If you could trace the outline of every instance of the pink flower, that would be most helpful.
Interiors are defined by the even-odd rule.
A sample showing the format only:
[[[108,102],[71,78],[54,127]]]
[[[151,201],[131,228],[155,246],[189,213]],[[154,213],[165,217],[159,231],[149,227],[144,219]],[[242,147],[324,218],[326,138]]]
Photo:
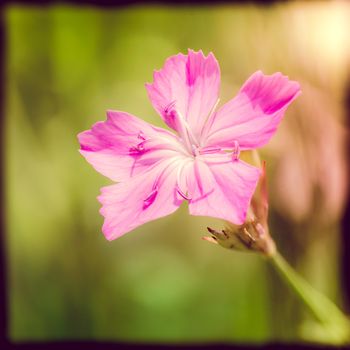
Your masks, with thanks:
[[[81,146],[80,152],[97,171],[119,183],[102,188],[101,194],[98,198],[102,205],[100,212],[105,218],[102,230],[108,240],[112,240],[147,222],[170,214],[177,210],[184,200],[188,201],[190,214],[220,218],[239,225],[245,221],[247,211],[260,174],[260,169],[246,163],[239,159],[240,151],[254,149],[265,145],[275,132],[289,104],[296,98],[300,91],[299,84],[278,73],[268,76],[259,71],[253,74],[239,91],[238,95],[216,111],[220,84],[220,72],[218,63],[211,52],[206,58],[201,51],[197,52],[189,50],[187,55],[179,54],[168,58],[161,70],[154,72],[154,83],[145,85],[151,102],[164,121],[175,133],[156,127],[126,112],[107,111],[107,121],[96,123],[91,129],[78,135]]]

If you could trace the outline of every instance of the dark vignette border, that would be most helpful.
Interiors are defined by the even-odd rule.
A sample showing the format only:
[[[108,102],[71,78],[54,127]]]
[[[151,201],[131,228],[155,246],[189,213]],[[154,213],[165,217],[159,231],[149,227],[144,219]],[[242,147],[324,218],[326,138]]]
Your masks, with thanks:
[[[48,6],[56,4],[70,4],[78,6],[95,6],[100,8],[133,6],[138,4],[147,5],[167,5],[171,6],[184,5],[199,6],[203,5],[234,4],[252,4],[265,7],[276,3],[287,2],[288,0],[199,0],[74,0],[6,0],[1,0],[0,5],[0,131],[0,203],[2,204],[0,212],[0,350],[58,350],[63,349],[106,350],[118,349],[123,350],[140,349],[144,350],[153,349],[159,350],[164,349],[171,350],[180,349],[184,350],[199,349],[209,350],[252,349],[258,349],[262,350],[269,349],[327,349],[331,347],[311,344],[292,344],[270,343],[263,345],[224,344],[220,343],[206,344],[153,344],[88,341],[65,341],[14,343],[8,338],[8,332],[7,277],[6,236],[5,207],[4,154],[4,131],[5,113],[4,103],[5,99],[5,85],[6,81],[5,72],[6,29],[4,19],[4,8],[10,4],[23,5]],[[350,313],[350,191],[348,191],[347,203],[342,221],[342,235],[341,239],[342,253],[341,259],[342,285],[345,292],[345,310]],[[350,127],[350,76],[349,76],[344,102],[346,110],[346,129],[349,135]],[[350,176],[350,152],[348,158],[348,173]],[[348,139],[347,144],[350,150],[350,140]]]

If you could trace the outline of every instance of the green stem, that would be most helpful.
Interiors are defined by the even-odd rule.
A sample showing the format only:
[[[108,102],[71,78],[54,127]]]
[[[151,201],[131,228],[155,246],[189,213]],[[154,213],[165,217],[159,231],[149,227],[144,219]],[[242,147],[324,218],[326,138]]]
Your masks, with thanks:
[[[350,342],[350,321],[336,305],[324,295],[317,291],[294,270],[277,251],[269,260],[286,282],[289,287],[294,291],[309,309],[315,317],[320,322],[320,331],[318,335],[322,335],[323,339],[317,338],[322,341],[335,344],[345,344]]]

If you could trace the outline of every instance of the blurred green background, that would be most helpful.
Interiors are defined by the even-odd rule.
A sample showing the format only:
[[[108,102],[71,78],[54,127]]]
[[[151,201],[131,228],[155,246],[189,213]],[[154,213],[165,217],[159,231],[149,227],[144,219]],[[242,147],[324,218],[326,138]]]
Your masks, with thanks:
[[[9,336],[14,341],[78,339],[154,342],[200,342],[217,341],[261,343],[268,341],[294,341],[321,337],[311,317],[261,257],[228,251],[202,241],[206,226],[221,228],[223,224],[218,220],[188,216],[185,204],[173,215],[145,225],[115,241],[109,243],[101,234],[102,219],[96,198],[99,188],[111,182],[99,174],[79,155],[76,134],[104,118],[106,109],[125,110],[157,125],[163,126],[147,98],[144,83],[152,80],[153,69],[159,69],[167,57],[191,48],[214,52],[220,64],[222,74],[221,103],[233,97],[243,83],[255,70],[261,69],[268,75],[278,70],[301,83],[303,93],[289,109],[276,137],[260,154],[267,160],[271,206],[270,219],[272,233],[282,253],[310,282],[342,306],[344,296],[339,283],[339,220],[342,216],[347,184],[345,160],[344,97],[350,66],[349,19],[350,7],[348,2],[296,2],[261,6],[245,5],[200,7],[134,6],[115,8],[60,6],[41,7],[13,5],[5,8],[6,50],[6,155],[6,210],[9,281]]]

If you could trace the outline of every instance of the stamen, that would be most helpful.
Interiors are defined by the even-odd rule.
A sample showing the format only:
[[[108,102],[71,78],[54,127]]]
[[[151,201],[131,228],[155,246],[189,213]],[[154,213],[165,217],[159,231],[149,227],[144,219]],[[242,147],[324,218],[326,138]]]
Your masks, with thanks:
[[[143,202],[143,209],[147,209],[154,201],[158,193],[158,187],[156,186],[150,193]]]
[[[167,115],[171,112],[176,103],[175,99],[174,101],[170,102],[164,109],[164,113]]]
[[[175,109],[174,109],[176,102],[175,100],[171,102],[166,106],[164,107],[163,111],[163,115],[166,122],[170,127],[176,130],[176,120],[177,114]]]
[[[219,97],[216,102],[210,111],[204,122],[202,127],[201,134],[202,134],[206,127],[210,127],[213,123],[213,119],[211,119],[211,118],[215,111],[220,101]],[[210,125],[207,125],[209,121],[211,122]]]
[[[197,146],[196,146],[192,144],[191,143],[192,153],[194,156],[198,156],[200,153],[200,152]]]
[[[185,195],[185,193],[186,192],[181,189],[181,177],[183,169],[191,160],[189,160],[182,162],[182,164],[178,167],[177,174],[176,189],[180,196],[184,198],[186,200],[191,200],[192,198],[188,196],[188,192],[187,190]]]
[[[146,140],[145,133],[144,135],[143,131],[140,131],[138,135],[138,139],[140,139],[144,141]]]
[[[178,132],[179,135],[182,139],[187,149],[187,151],[191,153],[192,149],[192,144],[199,145],[198,141],[194,135],[188,123],[184,117],[176,108],[176,101],[173,101],[163,108],[163,115],[165,120],[168,125]]]
[[[216,153],[222,151],[222,148],[218,147],[209,147],[204,149],[203,149],[198,152],[201,154],[211,154]]]
[[[145,141],[143,141],[141,142],[135,146],[131,147],[129,150],[129,154],[137,155],[138,154],[142,153],[146,150],[145,149],[144,145]]]
[[[239,159],[240,152],[240,149],[239,144],[237,140],[234,141],[234,146],[232,152],[232,158],[235,162],[236,161]]]
[[[216,102],[210,112],[208,116],[209,119],[211,116],[212,116],[216,109],[220,101],[220,98],[218,98]]]
[[[173,164],[174,164],[174,161],[172,161],[158,174],[154,182],[152,187],[152,191],[149,194],[143,201],[143,208],[144,210],[148,208],[155,200],[157,196],[159,188],[159,187],[161,184],[161,179],[164,175],[168,168]]]
[[[192,130],[190,126],[184,117],[178,111],[178,114],[184,127],[189,139],[192,144],[199,145],[199,143],[196,138],[192,131]]]
[[[185,194],[184,193],[180,188],[178,185],[176,189],[179,195],[186,200],[191,200],[192,198]]]

